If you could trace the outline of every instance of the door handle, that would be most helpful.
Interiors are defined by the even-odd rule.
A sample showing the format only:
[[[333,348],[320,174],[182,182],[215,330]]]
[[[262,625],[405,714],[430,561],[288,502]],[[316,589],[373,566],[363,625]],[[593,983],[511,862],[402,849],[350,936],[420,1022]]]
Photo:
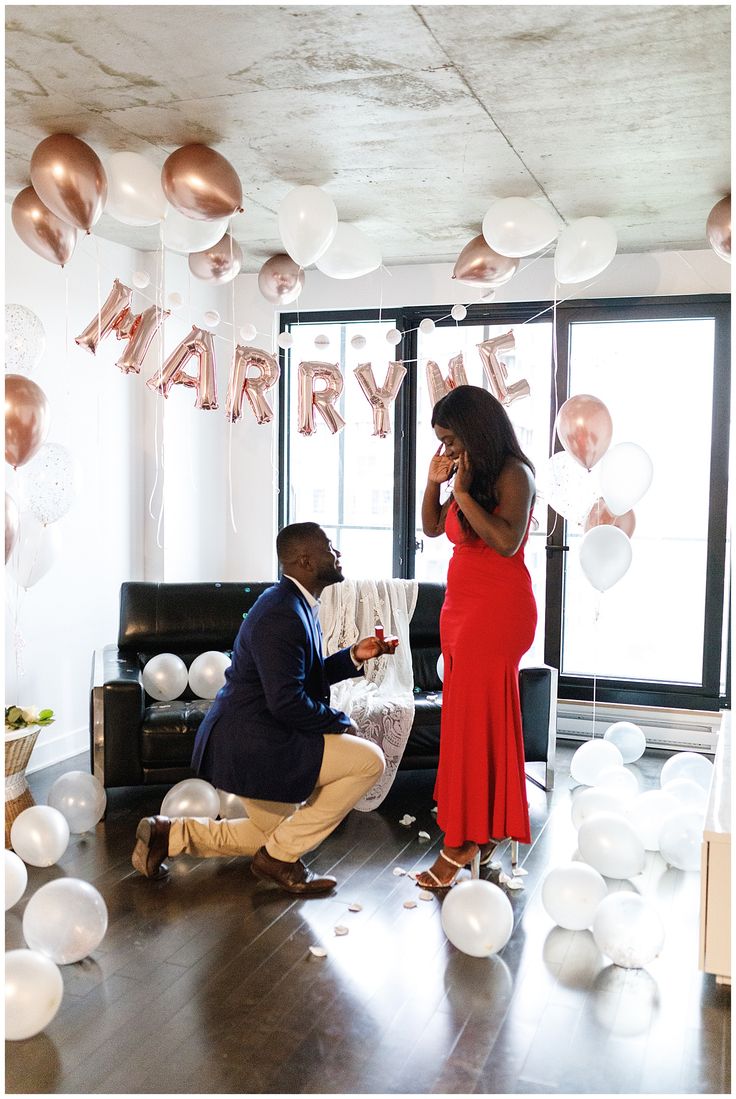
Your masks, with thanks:
[[[549,558],[554,552],[565,552],[569,550],[569,546],[565,545],[561,546],[548,544],[544,547]]]

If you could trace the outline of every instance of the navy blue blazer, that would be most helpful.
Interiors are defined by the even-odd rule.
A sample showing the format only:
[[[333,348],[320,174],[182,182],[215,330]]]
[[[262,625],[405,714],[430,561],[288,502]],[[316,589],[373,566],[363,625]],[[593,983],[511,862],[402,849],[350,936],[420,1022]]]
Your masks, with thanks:
[[[324,749],[323,734],[348,732],[352,727],[346,714],[329,706],[329,685],[363,673],[354,665],[348,648],[323,659],[317,623],[307,600],[293,582],[285,578],[261,594],[242,623],[235,641],[231,664],[226,673],[226,680],[197,731],[191,764],[199,776],[221,789],[244,797],[296,803],[306,800],[313,791],[321,767]]]

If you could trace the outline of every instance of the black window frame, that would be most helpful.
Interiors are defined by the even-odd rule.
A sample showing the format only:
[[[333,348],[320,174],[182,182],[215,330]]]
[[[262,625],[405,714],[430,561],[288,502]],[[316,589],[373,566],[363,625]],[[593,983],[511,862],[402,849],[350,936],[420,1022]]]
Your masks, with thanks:
[[[555,411],[569,395],[569,354],[571,325],[577,321],[674,320],[714,317],[715,329],[708,544],[703,651],[703,679],[700,685],[638,681],[596,676],[595,697],[598,702],[713,711],[730,707],[731,661],[730,628],[726,640],[726,694],[720,692],[726,564],[730,388],[730,295],[719,294],[567,300],[556,304],[552,301],[475,303],[464,321],[457,322],[449,316],[451,304],[394,308],[283,312],[280,317],[281,333],[299,324],[353,323],[393,320],[403,340],[387,356],[404,362],[408,372],[393,409],[394,481],[394,534],[393,575],[410,579],[414,574],[416,517],[414,472],[416,457],[415,423],[418,387],[418,323],[424,318],[431,318],[438,327],[499,326],[541,322],[556,324],[557,370],[551,369],[549,432],[553,438]],[[545,624],[545,661],[559,669],[563,640],[563,557],[567,525],[548,508],[548,528]],[[278,527],[288,522],[289,451],[286,431],[296,418],[289,404],[288,372],[291,366],[291,354],[281,348],[278,417],[279,471]],[[560,699],[590,701],[593,694],[593,676],[559,675],[558,695]],[[555,435],[555,451],[562,449]],[[730,620],[730,597],[726,611]]]

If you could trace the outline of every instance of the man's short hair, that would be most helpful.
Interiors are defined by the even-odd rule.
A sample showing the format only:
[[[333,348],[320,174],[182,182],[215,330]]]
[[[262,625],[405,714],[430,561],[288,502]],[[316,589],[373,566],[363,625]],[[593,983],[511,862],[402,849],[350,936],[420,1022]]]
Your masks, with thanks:
[[[276,550],[278,559],[282,564],[293,561],[303,552],[309,549],[320,535],[324,538],[327,538],[321,527],[315,522],[303,522],[288,525],[279,532],[276,539]]]

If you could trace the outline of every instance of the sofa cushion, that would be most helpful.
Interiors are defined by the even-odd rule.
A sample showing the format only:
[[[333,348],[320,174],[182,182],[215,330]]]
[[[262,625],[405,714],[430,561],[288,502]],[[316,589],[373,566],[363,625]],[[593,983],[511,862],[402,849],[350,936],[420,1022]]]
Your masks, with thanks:
[[[155,702],[146,708],[140,732],[141,742],[141,759],[144,765],[190,765],[196,731],[213,700],[198,699],[190,701],[175,700],[171,702]]]

